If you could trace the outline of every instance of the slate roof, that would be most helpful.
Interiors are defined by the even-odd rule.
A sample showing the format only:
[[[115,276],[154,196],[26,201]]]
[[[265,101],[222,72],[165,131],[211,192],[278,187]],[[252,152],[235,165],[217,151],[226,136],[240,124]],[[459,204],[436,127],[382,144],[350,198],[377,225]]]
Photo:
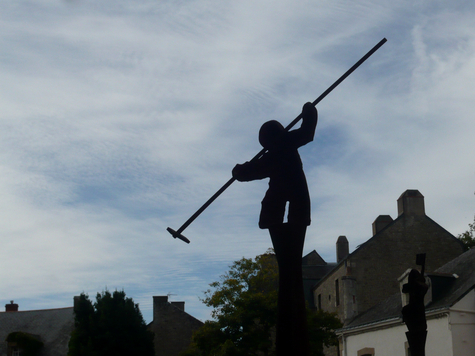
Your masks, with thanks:
[[[475,249],[471,249],[443,266],[435,271],[439,273],[455,274],[458,276],[451,287],[440,298],[429,305],[428,308],[433,309],[448,306],[452,306],[466,295],[470,291],[475,287]]]
[[[329,263],[325,262],[323,258],[314,250],[302,258],[302,271],[304,279],[319,280],[327,274],[336,267],[337,263]]]
[[[302,264],[303,266],[312,265],[312,266],[319,265],[327,265],[327,264],[324,260],[318,253],[316,250],[313,250],[302,258]]]
[[[465,296],[469,292],[475,288],[475,249],[471,249],[436,270],[436,274],[452,275],[455,274],[459,277],[452,280],[454,281],[447,285],[443,293],[442,293],[426,307],[426,313],[438,309],[450,308]],[[341,329],[342,331],[359,326],[375,323],[397,318],[401,316],[402,303],[400,293],[396,293],[367,311],[355,317],[351,322]]]
[[[302,270],[303,278],[306,279],[319,280],[329,273],[330,272],[335,268],[337,264],[335,263],[327,263],[326,265],[320,266],[302,266]]]
[[[323,277],[329,273],[336,267],[337,263],[329,263],[325,262],[323,258],[314,250],[302,258],[302,275],[303,279],[304,291],[305,298],[311,308],[315,307],[313,297],[313,292],[312,292],[314,285],[320,281]]]
[[[7,312],[0,312],[0,356],[5,356],[7,353],[7,346],[5,341],[8,335],[13,332],[19,331],[39,336],[44,345],[41,355],[54,356],[65,356],[68,351],[68,344],[71,333],[74,327],[74,319],[73,306],[68,308],[52,309],[27,311]]]

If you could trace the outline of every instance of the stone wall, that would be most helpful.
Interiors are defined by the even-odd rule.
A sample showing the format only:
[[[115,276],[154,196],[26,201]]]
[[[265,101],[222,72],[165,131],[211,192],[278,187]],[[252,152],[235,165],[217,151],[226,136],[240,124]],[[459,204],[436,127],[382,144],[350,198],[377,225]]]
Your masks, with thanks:
[[[352,254],[349,259],[351,270],[349,274],[356,279],[356,284],[358,311],[363,312],[378,302],[399,291],[399,286],[397,278],[409,268],[421,268],[415,265],[416,253],[427,253],[426,266],[426,271],[433,271],[456,257],[463,252],[462,246],[456,238],[426,216],[406,216],[402,215],[387,228],[371,239]]]
[[[363,312],[389,296],[399,291],[398,277],[404,273],[408,268],[418,268],[415,264],[416,254],[421,253],[427,253],[426,266],[426,271],[433,271],[462,253],[463,247],[459,240],[431,219],[425,215],[423,196],[416,190],[409,190],[402,194],[398,201],[398,218],[394,221],[388,215],[383,216],[385,223],[373,229],[375,235],[353,252],[344,260],[314,288],[314,299],[316,304],[320,303],[323,310],[337,313],[341,321],[347,321],[357,314]],[[378,217],[375,222],[382,222]]]
[[[347,275],[347,271],[345,263],[341,263],[332,271],[331,275],[326,277],[324,281],[320,282],[317,289],[314,290],[314,299],[317,304],[316,306],[317,308],[328,312],[337,313],[340,319],[344,318],[343,317],[343,312],[341,296],[341,291],[340,289],[339,303],[337,303],[337,297],[336,282],[337,280],[340,286],[342,278]]]
[[[149,325],[149,329],[154,333],[155,356],[177,356],[182,352],[187,349],[192,339],[193,332],[203,325],[202,322],[188,314],[184,310],[184,302],[174,302],[170,303],[167,296],[153,296],[153,322]]]

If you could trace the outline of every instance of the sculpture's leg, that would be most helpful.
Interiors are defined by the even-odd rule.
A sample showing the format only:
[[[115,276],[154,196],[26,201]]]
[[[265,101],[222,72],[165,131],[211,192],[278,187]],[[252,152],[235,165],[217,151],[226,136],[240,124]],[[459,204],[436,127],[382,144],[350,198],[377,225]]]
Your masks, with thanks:
[[[276,335],[276,352],[277,356],[286,356],[291,355],[300,356],[304,356],[308,355],[308,338],[305,301],[303,288],[302,271],[302,255],[306,229],[306,226],[291,224],[281,224],[270,228],[269,230],[273,244],[279,268],[278,316]]]
[[[408,341],[409,346],[411,350],[411,356],[425,356],[425,346],[427,335],[427,331],[425,330],[421,330],[423,331],[410,331],[406,332],[406,336]]]

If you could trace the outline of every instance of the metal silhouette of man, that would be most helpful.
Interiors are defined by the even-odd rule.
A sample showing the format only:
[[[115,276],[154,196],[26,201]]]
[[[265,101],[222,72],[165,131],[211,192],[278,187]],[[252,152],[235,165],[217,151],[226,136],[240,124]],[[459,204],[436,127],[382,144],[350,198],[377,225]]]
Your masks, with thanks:
[[[301,127],[291,131],[286,131],[280,123],[274,120],[264,123],[259,132],[259,142],[267,151],[262,157],[256,160],[236,165],[232,172],[234,178],[240,182],[269,178],[269,187],[262,202],[259,224],[260,228],[269,230],[279,268],[278,312],[276,336],[276,356],[287,355],[303,356],[308,355],[309,349],[306,318],[306,308],[303,288],[302,273],[302,256],[305,236],[307,227],[310,223],[310,197],[301,159],[297,149],[313,140],[318,120],[318,114],[314,105],[309,102],[303,106]],[[288,205],[287,222],[284,222],[285,211]]]

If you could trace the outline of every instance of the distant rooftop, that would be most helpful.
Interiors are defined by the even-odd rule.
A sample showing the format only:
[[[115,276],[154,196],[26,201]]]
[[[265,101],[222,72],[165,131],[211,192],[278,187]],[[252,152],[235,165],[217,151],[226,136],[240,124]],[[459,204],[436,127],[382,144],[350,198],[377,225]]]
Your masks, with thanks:
[[[426,312],[451,307],[465,296],[469,292],[475,288],[475,249],[471,249],[441,267],[435,271],[434,275],[456,275],[451,284],[434,300],[426,306]],[[367,311],[359,315],[343,329],[343,330],[396,318],[401,317],[402,302],[400,293],[396,293]],[[432,273],[426,273],[430,276]]]
[[[74,317],[73,306],[68,308],[22,311],[0,312],[0,355],[7,355],[6,344],[4,341],[11,332],[19,331],[39,336],[44,345],[45,354],[49,356],[63,356],[67,354],[69,338],[74,326]]]

